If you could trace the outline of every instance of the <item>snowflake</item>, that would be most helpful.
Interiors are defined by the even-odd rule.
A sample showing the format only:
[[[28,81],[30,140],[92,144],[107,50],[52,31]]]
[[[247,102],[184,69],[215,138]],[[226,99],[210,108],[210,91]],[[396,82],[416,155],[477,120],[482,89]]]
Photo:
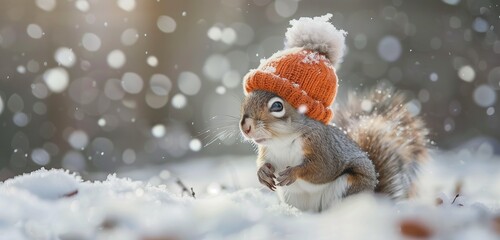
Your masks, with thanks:
[[[263,72],[274,73],[276,72],[276,68],[272,66],[267,66],[265,67],[264,67],[263,71],[262,69]]]
[[[318,53],[314,52],[311,52],[307,54],[302,61],[303,63],[310,64],[318,64],[321,58],[320,57]]]

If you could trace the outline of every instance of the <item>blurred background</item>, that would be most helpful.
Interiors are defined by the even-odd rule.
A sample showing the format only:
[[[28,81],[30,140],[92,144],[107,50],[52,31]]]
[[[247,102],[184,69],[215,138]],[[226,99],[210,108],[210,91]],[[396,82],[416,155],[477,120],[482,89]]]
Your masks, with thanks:
[[[284,47],[284,34],[291,19],[306,16],[310,17],[332,13],[334,25],[347,31],[348,52],[337,72],[341,80],[338,102],[342,102],[348,89],[359,90],[385,81],[407,92],[411,100],[406,107],[416,114],[422,115],[427,122],[437,149],[444,150],[471,147],[487,155],[500,154],[500,37],[500,2],[492,0],[373,0],[369,1],[353,0],[151,0],[0,0],[0,181],[18,174],[40,168],[61,167],[81,173],[84,178],[96,172],[109,172],[168,164],[189,159],[248,156],[254,154],[252,146],[241,141],[237,126],[240,102],[243,97],[241,79],[249,69],[257,67],[260,59],[268,57]]]

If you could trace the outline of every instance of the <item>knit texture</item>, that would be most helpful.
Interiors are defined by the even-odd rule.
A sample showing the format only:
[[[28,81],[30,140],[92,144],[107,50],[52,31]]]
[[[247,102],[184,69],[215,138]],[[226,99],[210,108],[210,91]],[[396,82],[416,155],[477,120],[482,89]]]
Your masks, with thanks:
[[[325,55],[315,51],[299,47],[282,50],[276,53],[268,59],[263,61],[258,68],[250,71],[244,78],[244,90],[246,95],[256,90],[263,90],[275,93],[294,107],[305,114],[309,117],[325,124],[329,123],[333,117],[332,111],[330,107],[334,101],[337,91],[337,77],[334,69],[330,61]]]

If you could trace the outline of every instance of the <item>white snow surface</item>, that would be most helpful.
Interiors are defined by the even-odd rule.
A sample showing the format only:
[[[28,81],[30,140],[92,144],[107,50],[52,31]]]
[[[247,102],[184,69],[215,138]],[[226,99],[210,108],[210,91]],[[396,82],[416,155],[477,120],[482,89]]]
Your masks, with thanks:
[[[286,48],[292,48],[297,47],[315,51],[324,54],[329,59],[333,66],[337,67],[342,61],[345,49],[345,39],[346,31],[337,29],[334,25],[329,22],[333,14],[325,14],[327,15],[312,18],[302,17],[297,20],[295,19],[290,21],[291,28],[290,26],[285,34],[286,40]]]
[[[78,175],[62,170],[40,170],[10,179],[0,184],[0,239],[228,239],[401,239],[400,222],[408,220],[421,223],[432,235],[432,239],[499,239],[500,233],[494,227],[498,214],[500,194],[500,157],[492,155],[485,156],[469,152],[435,153],[436,160],[424,166],[419,183],[420,195],[414,200],[396,202],[369,194],[362,194],[348,198],[338,205],[320,214],[303,212],[279,202],[275,194],[259,185],[256,177],[254,157],[230,157],[219,159],[199,159],[178,164],[137,169],[123,169],[117,174],[108,175],[103,181],[83,181]],[[188,188],[193,188],[196,198],[183,192],[176,182],[180,178]],[[462,182],[462,196],[456,199],[453,192],[458,180]],[[435,199],[442,198],[443,204],[436,207]]]

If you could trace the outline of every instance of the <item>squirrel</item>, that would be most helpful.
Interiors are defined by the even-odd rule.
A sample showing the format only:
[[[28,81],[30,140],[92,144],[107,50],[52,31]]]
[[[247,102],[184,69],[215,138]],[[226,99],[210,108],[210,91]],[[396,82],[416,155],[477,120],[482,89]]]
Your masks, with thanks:
[[[428,160],[428,131],[422,119],[411,114],[404,106],[406,102],[404,94],[381,86],[362,94],[349,92],[347,104],[331,109],[338,87],[335,69],[340,62],[344,52],[346,32],[333,26],[329,21],[332,15],[328,14],[320,17],[304,18],[290,21],[291,26],[286,33],[286,49],[277,52],[267,59],[262,60],[258,68],[251,70],[244,77],[244,89],[245,97],[241,106],[240,130],[245,138],[258,146],[257,169],[257,177],[262,184],[271,190],[277,192],[280,200],[303,211],[321,212],[348,196],[367,191],[383,194],[395,199],[407,198],[412,196],[419,166]]]

